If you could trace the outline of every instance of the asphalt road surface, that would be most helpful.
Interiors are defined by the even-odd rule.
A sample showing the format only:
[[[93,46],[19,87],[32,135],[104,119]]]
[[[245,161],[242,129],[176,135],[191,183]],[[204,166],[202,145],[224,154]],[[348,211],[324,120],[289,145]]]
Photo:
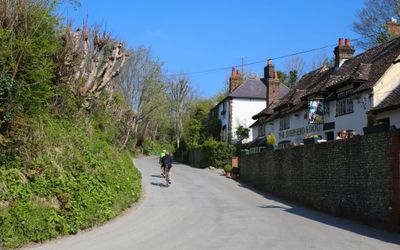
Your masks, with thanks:
[[[144,191],[144,197],[141,203],[114,220],[94,229],[39,245],[34,249],[63,249],[67,250],[76,249],[128,249],[151,250],[160,249],[167,250],[190,249],[297,249],[400,249],[400,235],[390,233],[365,226],[348,220],[332,217],[276,198],[272,196],[257,192],[246,186],[233,180],[225,178],[213,170],[202,170],[179,164],[174,164],[172,185],[167,188],[161,176],[156,157],[135,159],[136,166],[142,171]]]

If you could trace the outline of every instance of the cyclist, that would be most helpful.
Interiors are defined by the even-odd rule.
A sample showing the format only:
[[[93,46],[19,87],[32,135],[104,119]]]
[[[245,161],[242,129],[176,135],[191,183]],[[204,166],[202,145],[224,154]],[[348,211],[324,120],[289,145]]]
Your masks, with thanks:
[[[163,157],[166,155],[167,151],[164,149],[160,154],[159,162],[161,169],[161,176],[165,176],[165,166],[162,161]]]
[[[165,167],[167,171],[166,176],[166,180],[168,184],[171,184],[171,178],[172,172],[171,174],[172,163],[172,159],[168,152],[165,152],[165,156],[162,159],[162,164],[164,164],[164,168]]]

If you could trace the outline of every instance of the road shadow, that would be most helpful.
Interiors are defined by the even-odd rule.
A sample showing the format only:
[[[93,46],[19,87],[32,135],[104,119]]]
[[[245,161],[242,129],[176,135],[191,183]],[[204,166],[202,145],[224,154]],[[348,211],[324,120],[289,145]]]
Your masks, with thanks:
[[[294,202],[288,201],[278,197],[261,191],[256,189],[252,186],[247,184],[242,181],[238,181],[238,186],[245,189],[248,189],[260,195],[269,200],[272,200],[277,202],[283,204],[283,206],[268,205],[258,206],[263,209],[279,209],[285,212],[299,216],[325,224],[331,226],[343,229],[366,237],[377,239],[381,241],[390,243],[395,244],[400,244],[400,234],[387,231],[369,226],[356,221],[345,218],[339,217],[335,217],[331,215],[309,208],[303,207],[299,204]]]
[[[150,182],[151,185],[156,186],[163,187],[167,187],[169,186],[165,184],[167,183],[159,182]]]
[[[151,175],[151,177],[161,178],[165,178],[161,175]]]

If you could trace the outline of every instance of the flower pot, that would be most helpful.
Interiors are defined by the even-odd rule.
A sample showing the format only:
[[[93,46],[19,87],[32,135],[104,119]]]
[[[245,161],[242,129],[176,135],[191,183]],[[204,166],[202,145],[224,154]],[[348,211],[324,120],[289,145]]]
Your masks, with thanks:
[[[231,172],[226,172],[226,176],[227,178],[231,178],[232,175]]]

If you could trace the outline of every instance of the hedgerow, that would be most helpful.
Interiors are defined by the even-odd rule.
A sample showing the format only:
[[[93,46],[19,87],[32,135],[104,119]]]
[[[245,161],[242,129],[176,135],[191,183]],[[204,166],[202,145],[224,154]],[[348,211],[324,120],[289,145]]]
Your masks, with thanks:
[[[27,147],[36,152],[29,152],[33,156],[30,162],[24,162],[28,157],[16,157],[0,167],[0,238],[1,246],[8,247],[17,247],[30,241],[39,242],[60,235],[74,233],[110,219],[129,206],[139,198],[141,190],[141,175],[133,165],[131,155],[127,152],[120,152],[107,142],[99,129],[95,128],[90,120],[82,120],[74,122],[43,116],[31,121],[34,130],[32,135],[34,139],[29,143],[38,147]]]

